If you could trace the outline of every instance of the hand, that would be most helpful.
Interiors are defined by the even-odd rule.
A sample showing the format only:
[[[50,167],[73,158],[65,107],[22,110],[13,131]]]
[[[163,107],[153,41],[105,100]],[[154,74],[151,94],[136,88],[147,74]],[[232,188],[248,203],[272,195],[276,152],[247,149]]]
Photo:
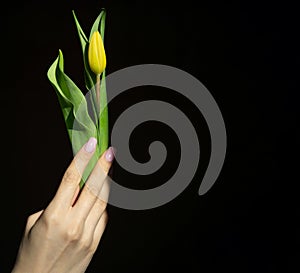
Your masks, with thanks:
[[[107,175],[112,163],[114,156],[112,148],[109,148],[101,157],[98,161],[80,194],[79,184],[84,170],[92,156],[94,152],[97,142],[95,138],[91,138],[81,149],[76,155],[64,174],[63,178],[55,196],[46,209],[29,216],[22,241],[19,250],[15,266],[12,272],[33,273],[74,273],[85,272],[99,243],[106,226],[107,220],[107,215],[106,208],[109,190]]]

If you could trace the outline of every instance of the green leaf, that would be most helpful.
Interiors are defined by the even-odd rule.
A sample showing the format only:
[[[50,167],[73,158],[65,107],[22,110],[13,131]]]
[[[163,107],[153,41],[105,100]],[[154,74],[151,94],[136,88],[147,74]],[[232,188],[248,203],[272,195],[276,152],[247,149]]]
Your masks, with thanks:
[[[81,147],[87,142],[90,137],[98,138],[97,130],[95,125],[88,113],[87,103],[84,96],[81,91],[69,77],[64,72],[64,63],[62,51],[59,51],[59,55],[49,69],[47,75],[56,92],[62,111],[74,154],[78,152]],[[81,179],[83,180],[82,185],[85,182],[93,166],[92,165],[95,160],[93,160]],[[95,159],[99,157],[99,152],[95,154]]]
[[[78,33],[82,47],[83,49],[85,46],[87,42],[88,44],[88,40],[86,36],[79,23],[74,10],[72,12],[76,25]]]
[[[92,90],[90,89],[94,88],[96,81],[96,76],[91,70],[89,66],[88,59],[88,51],[89,41],[83,31],[76,16],[74,11],[72,11],[76,26],[81,45],[83,55],[84,69],[84,75],[85,83],[87,90]]]
[[[104,8],[103,7],[100,13],[94,22],[90,32],[89,41],[90,41],[92,36],[95,31],[99,31],[101,35],[103,41],[104,37],[104,31],[101,27],[102,23],[101,25],[103,18],[105,21],[106,12]]]
[[[105,27],[106,13],[107,12],[105,12],[102,17],[101,23],[100,26],[100,33],[104,44],[104,39]]]
[[[108,114],[107,100],[106,85],[105,76],[106,72],[104,71],[102,75],[100,90],[100,105],[99,126],[99,132],[98,137],[99,137],[98,141],[100,144],[100,154],[102,154],[108,147],[109,138],[108,140],[109,133]]]
[[[100,103],[99,124],[99,136],[100,150],[100,154],[101,154],[108,148],[109,138],[108,139],[109,134],[108,113],[107,101],[106,82],[106,71],[104,70],[102,74],[101,80],[100,93]],[[98,17],[102,19],[100,20],[99,18],[99,23],[98,28],[100,32],[103,42],[104,42],[105,21],[106,17],[106,12],[103,12],[102,16],[100,17],[102,11]]]

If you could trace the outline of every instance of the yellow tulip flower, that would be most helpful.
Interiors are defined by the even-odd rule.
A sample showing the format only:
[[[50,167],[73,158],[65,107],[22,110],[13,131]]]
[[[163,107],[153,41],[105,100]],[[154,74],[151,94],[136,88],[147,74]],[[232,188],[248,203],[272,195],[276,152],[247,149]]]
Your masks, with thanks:
[[[106,56],[102,39],[100,34],[99,31],[95,31],[92,36],[90,42],[90,44],[88,50],[88,57],[89,65],[91,69],[96,75],[100,75],[104,70],[106,66]]]

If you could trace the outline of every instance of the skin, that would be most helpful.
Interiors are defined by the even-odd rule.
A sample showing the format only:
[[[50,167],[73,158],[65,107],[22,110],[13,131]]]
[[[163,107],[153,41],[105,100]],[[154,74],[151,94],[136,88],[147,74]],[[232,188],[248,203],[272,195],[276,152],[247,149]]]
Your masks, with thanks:
[[[28,217],[26,228],[21,242],[15,265],[12,273],[42,273],[74,273],[85,272],[97,248],[107,223],[108,219],[106,209],[109,187],[107,175],[112,164],[113,157],[109,159],[105,155],[109,154],[110,148],[105,152],[98,161],[81,192],[79,190],[79,185],[82,173],[93,155],[94,151],[87,152],[84,145],[76,155],[64,174],[60,185],[53,199],[45,209],[34,214]]]

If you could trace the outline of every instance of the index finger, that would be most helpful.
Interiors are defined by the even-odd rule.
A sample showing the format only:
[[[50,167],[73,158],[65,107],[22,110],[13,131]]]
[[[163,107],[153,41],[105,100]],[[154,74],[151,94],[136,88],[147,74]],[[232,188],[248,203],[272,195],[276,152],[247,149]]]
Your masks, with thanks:
[[[97,142],[96,138],[91,137],[88,141],[79,151],[75,156],[69,166],[65,172],[60,185],[52,202],[59,206],[61,208],[69,208],[72,206],[72,202],[75,194],[77,191],[78,193],[79,185],[83,173],[94,153],[96,148]]]

